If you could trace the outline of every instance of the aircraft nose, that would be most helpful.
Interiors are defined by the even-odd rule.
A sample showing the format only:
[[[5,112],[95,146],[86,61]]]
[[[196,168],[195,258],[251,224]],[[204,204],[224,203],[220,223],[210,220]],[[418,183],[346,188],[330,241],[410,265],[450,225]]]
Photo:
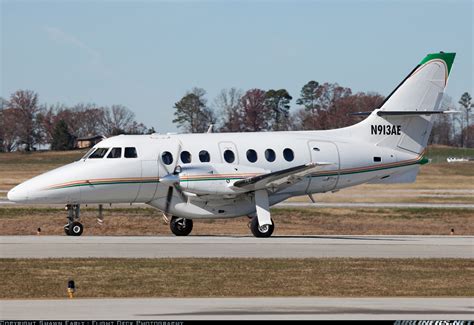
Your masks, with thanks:
[[[7,193],[7,197],[9,201],[17,202],[26,203],[28,199],[28,189],[24,184],[20,184],[12,189]]]

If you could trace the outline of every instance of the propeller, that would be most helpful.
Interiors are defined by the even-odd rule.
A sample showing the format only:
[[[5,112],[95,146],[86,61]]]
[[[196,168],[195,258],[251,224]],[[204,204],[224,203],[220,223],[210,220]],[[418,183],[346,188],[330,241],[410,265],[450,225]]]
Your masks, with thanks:
[[[160,183],[164,184],[169,186],[166,197],[165,212],[164,210],[165,215],[169,215],[170,208],[173,195],[175,190],[180,196],[183,201],[187,200],[186,196],[179,185],[180,181],[179,175],[181,171],[181,166],[178,165],[179,159],[180,154],[182,149],[181,144],[178,144],[176,155],[175,154],[176,161],[172,173],[168,168],[170,167],[163,163],[161,157],[159,160],[164,170],[165,170],[169,173],[160,179]]]

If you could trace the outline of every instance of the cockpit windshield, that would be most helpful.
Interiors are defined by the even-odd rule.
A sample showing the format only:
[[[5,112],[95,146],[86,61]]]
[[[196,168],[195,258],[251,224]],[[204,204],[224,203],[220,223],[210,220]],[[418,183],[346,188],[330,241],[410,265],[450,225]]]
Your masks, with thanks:
[[[89,159],[103,158],[106,154],[108,152],[109,148],[97,148],[94,152],[87,157]]]
[[[107,154],[107,159],[120,158],[124,157],[127,158],[136,158],[138,157],[137,153],[137,149],[134,147],[124,147],[126,148],[119,147],[115,147],[109,150],[111,148],[91,148],[81,159],[85,160],[88,159],[99,159],[104,158]],[[122,156],[122,152],[125,154]]]
[[[92,148],[90,149],[89,149],[85,155],[80,159],[83,160],[84,160],[88,158],[90,154],[91,155],[97,148]]]

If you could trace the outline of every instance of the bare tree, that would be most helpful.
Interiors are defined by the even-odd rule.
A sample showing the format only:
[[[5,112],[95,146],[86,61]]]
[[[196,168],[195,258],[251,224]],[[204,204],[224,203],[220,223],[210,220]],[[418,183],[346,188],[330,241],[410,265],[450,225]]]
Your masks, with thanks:
[[[455,114],[445,115],[447,114],[439,114],[433,116],[433,124],[428,144],[455,145],[456,127],[456,118]],[[445,94],[441,102],[440,107],[441,110],[455,110],[455,105],[451,97]]]
[[[4,127],[3,109],[7,107],[8,103],[4,98],[0,97],[0,152],[6,151],[5,150],[4,145],[4,136],[5,138],[4,131]]]
[[[241,99],[243,94],[242,90],[234,88],[227,89],[223,89],[214,100],[214,106],[219,115],[222,117],[221,125],[223,126],[219,129],[222,131],[240,131],[241,127],[241,117],[239,116],[241,112]]]
[[[268,130],[270,126],[269,123],[269,117],[271,116],[271,112],[269,107],[265,105],[266,95],[266,91],[259,89],[255,88],[247,91],[244,95],[241,100],[241,111],[242,127],[243,131],[248,131],[255,132]]]
[[[25,150],[29,151],[33,149],[34,145],[41,142],[41,134],[37,119],[40,109],[38,105],[38,96],[35,92],[28,90],[19,90],[11,95],[8,105],[8,109],[14,110],[16,112],[18,125],[17,134],[20,142],[24,147]]]
[[[105,111],[106,109],[99,107],[95,104],[91,103],[79,103],[70,108],[70,112],[63,112],[61,115],[66,121],[69,127],[70,132],[74,135],[78,137],[83,137],[97,135],[103,133],[103,127]],[[70,117],[74,120],[69,121]]]
[[[63,112],[67,111],[67,107],[63,104],[59,104],[49,105],[45,104],[40,107],[37,119],[39,129],[42,134],[42,138],[45,143],[51,143],[53,138],[54,130],[58,121],[62,119],[67,123],[73,122],[72,116],[71,118]]]
[[[311,110],[303,108],[297,111],[294,115],[295,124],[293,128],[297,130],[332,129],[348,126],[358,122],[359,118],[352,115],[352,113],[363,111],[371,111],[379,107],[384,98],[380,95],[375,93],[363,93],[363,92],[352,95],[348,95],[348,88],[344,88],[345,94],[344,96],[338,96],[335,99],[328,103],[329,107],[319,110],[318,114],[313,114]]]
[[[19,115],[17,110],[5,108],[0,111],[0,128],[1,146],[0,151],[6,152],[10,152],[15,150],[19,144],[19,140],[18,131],[19,127],[18,120]]]
[[[108,136],[123,133],[127,133],[134,125],[135,119],[135,114],[130,110],[124,106],[120,105],[113,105],[109,108],[107,107],[103,109],[102,130],[104,135]]]

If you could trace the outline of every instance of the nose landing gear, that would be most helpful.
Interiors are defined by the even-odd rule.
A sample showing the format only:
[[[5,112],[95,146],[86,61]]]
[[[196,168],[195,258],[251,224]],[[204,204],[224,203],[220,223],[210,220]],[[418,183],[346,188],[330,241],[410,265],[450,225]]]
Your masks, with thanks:
[[[80,218],[80,205],[76,204],[73,205],[69,204],[65,206],[68,213],[67,219],[68,223],[64,226],[64,230],[67,236],[80,236],[83,232],[84,226],[79,222]]]

